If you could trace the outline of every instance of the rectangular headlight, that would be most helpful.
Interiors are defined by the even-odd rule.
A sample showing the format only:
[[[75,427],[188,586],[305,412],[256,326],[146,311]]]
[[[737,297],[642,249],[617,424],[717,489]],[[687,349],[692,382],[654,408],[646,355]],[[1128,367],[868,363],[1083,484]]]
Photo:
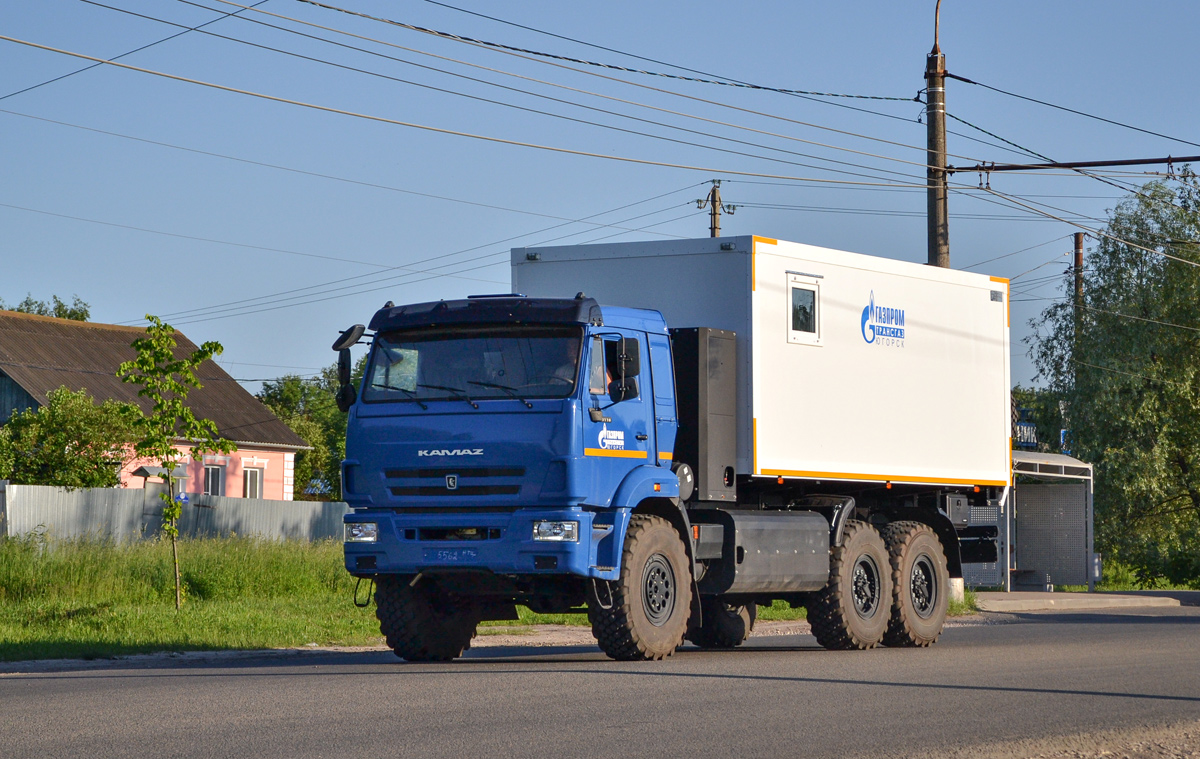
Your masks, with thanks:
[[[344,526],[344,542],[375,543],[378,538],[378,527],[377,523],[371,522],[362,522],[360,523],[346,523]]]
[[[533,523],[533,540],[537,541],[560,542],[578,542],[579,523],[575,521],[559,521],[541,520]]]

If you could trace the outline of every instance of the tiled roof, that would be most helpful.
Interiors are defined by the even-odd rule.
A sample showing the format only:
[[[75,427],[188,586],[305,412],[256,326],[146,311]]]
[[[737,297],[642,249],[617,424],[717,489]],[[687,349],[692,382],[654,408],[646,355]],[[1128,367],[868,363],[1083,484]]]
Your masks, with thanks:
[[[139,385],[120,382],[115,373],[120,364],[137,356],[130,343],[146,333],[142,328],[84,322],[0,310],[0,370],[34,398],[39,405],[46,405],[48,392],[64,385],[74,391],[85,389],[98,400],[111,399],[135,403],[148,412],[151,402],[138,396]],[[202,387],[191,391],[187,401],[197,418],[207,418],[215,423],[222,438],[241,443],[303,448],[308,445],[255,397],[245,390],[218,365],[210,359],[197,367],[195,373]],[[176,330],[177,355],[187,355],[198,347]]]

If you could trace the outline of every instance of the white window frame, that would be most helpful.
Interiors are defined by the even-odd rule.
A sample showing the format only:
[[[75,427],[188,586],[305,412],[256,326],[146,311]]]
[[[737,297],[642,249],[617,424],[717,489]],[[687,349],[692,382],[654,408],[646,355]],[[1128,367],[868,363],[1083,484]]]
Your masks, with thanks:
[[[819,347],[823,345],[821,324],[823,307],[821,303],[820,286],[821,276],[788,271],[785,291],[785,313],[788,344],[810,345]],[[793,292],[796,288],[813,292],[815,332],[809,332],[793,329],[792,324],[792,312]]]
[[[203,492],[208,495],[224,496],[224,493],[226,476],[225,467],[221,465],[205,464],[204,469]],[[209,472],[211,469],[217,473],[217,492],[213,493],[209,491]]]
[[[249,467],[243,469],[243,498],[263,499],[264,472],[264,468],[258,467]],[[257,495],[251,495],[249,491],[251,479],[256,480],[256,485]],[[253,473],[253,477],[249,476]]]

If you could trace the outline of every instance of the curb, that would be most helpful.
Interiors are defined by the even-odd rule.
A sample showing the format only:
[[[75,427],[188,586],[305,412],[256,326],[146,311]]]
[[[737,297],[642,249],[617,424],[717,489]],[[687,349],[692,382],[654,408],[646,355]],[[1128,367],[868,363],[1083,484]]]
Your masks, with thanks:
[[[1174,598],[1133,595],[1028,592],[1024,593],[976,593],[976,605],[983,612],[1009,612],[1081,610],[1095,610],[1156,607],[1180,607],[1180,601]]]

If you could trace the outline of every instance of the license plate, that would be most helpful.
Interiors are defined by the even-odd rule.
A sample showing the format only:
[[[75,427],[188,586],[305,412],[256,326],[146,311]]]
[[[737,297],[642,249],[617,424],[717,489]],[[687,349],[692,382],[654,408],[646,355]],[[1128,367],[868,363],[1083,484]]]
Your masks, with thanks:
[[[478,550],[469,548],[448,549],[434,548],[426,548],[423,552],[423,557],[426,562],[449,563],[460,563],[477,561],[478,557]]]

